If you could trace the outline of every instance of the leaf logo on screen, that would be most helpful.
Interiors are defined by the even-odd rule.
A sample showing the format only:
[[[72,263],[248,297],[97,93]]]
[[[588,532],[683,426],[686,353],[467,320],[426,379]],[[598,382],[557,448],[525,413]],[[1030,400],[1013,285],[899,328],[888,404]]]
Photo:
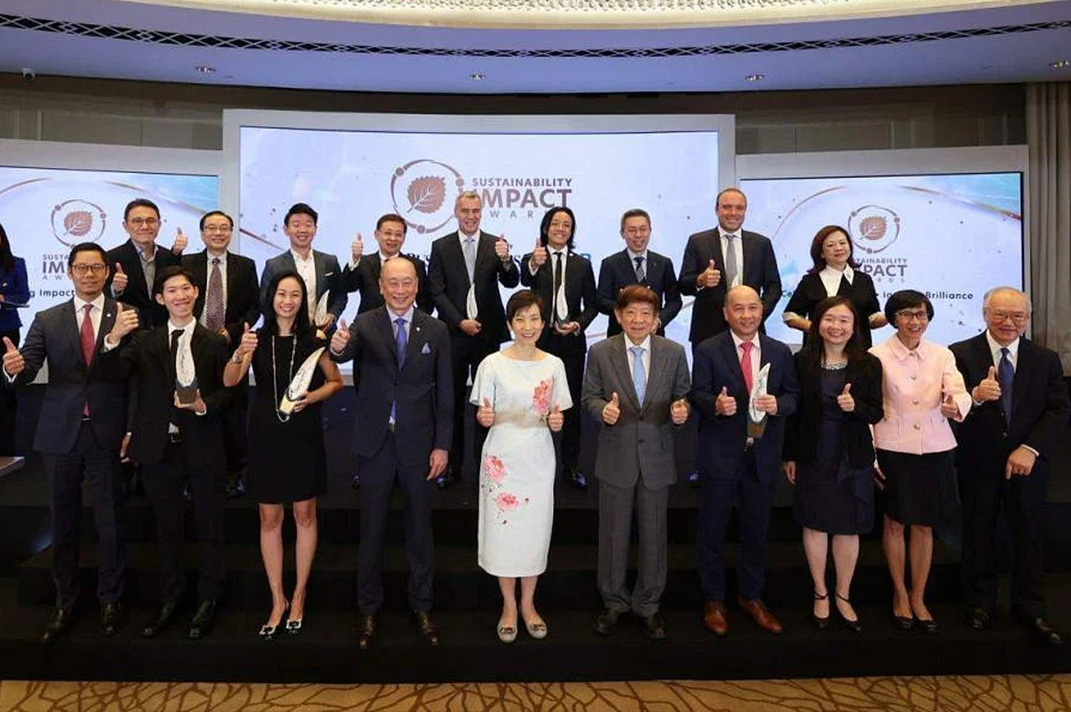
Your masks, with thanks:
[[[464,180],[459,172],[450,165],[431,159],[417,159],[395,169],[391,178],[390,190],[395,211],[405,219],[407,224],[421,234],[434,232],[445,226],[453,217],[454,199],[464,188]]]
[[[848,228],[856,245],[865,252],[872,254],[882,252],[894,243],[899,236],[901,228],[901,218],[893,211],[882,206],[874,205],[866,205],[855,210],[849,215]]]
[[[102,235],[106,226],[106,215],[100,206],[81,199],[72,199],[54,206],[51,216],[51,224],[54,235],[63,245],[70,246],[82,242],[96,242]]]

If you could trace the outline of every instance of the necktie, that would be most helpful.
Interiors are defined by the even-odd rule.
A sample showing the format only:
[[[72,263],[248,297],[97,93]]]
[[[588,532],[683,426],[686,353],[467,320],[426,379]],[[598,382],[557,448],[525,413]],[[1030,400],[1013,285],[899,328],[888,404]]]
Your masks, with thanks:
[[[739,270],[734,242],[735,236],[731,234],[725,234],[726,242],[725,267],[725,283],[726,289],[733,287]]]
[[[223,284],[219,258],[215,256],[212,260],[212,267],[209,279],[206,300],[205,325],[210,331],[217,333],[224,327]]]
[[[175,329],[171,331],[170,348],[171,357],[170,362],[172,381],[175,381],[177,370],[177,358],[180,339],[183,333],[183,329]]]
[[[474,277],[474,271],[476,259],[476,254],[475,239],[467,237],[463,239],[463,248],[466,266],[470,282],[472,282]]]
[[[636,265],[635,269],[637,282],[641,284],[645,282],[646,278],[646,274],[643,266],[643,262],[644,258],[641,256],[634,258]]]
[[[396,339],[397,363],[400,371],[404,366],[406,358],[407,340],[407,336],[405,327],[406,319],[399,317],[394,320],[396,325]],[[396,423],[396,398],[391,404],[390,423]]]
[[[553,290],[552,301],[553,317],[557,320],[562,322],[566,321],[568,314],[567,305],[563,304],[559,299],[559,294],[562,284],[563,274],[562,261],[563,253],[560,251],[554,253],[555,261],[553,277]]]
[[[739,344],[742,351],[740,363],[746,387],[749,395],[753,387],[753,375],[752,368],[751,351],[754,345],[752,341],[746,341]]]
[[[644,402],[646,383],[646,374],[643,362],[643,356],[645,349],[639,346],[634,346],[629,349],[633,356],[633,382],[639,404],[642,406]]]
[[[1014,369],[1009,358],[1010,352],[1008,348],[1004,347],[1001,350],[1001,356],[998,367],[998,376],[1001,389],[1001,398],[1006,424],[1010,425],[1012,410],[1013,384],[1014,376]]]
[[[87,368],[91,363],[95,348],[95,338],[93,325],[91,316],[92,304],[87,303],[84,308],[83,320],[80,330],[80,340],[84,358]],[[89,407],[88,402],[85,402],[83,408],[83,416],[89,416]]]

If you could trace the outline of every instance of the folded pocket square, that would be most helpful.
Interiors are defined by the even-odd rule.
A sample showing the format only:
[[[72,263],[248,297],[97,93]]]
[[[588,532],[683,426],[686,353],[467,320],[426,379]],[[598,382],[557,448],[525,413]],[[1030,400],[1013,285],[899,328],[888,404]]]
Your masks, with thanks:
[[[431,353],[431,349],[429,345],[430,344],[425,343],[422,347],[421,352],[421,354],[429,354]]]

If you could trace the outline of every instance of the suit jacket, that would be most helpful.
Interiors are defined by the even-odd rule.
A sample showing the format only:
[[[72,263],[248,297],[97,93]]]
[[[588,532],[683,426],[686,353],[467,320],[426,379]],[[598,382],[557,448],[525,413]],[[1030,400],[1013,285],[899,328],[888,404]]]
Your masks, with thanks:
[[[465,336],[458,326],[466,317],[466,303],[469,287],[474,282],[478,313],[478,320],[482,326],[481,337],[500,344],[510,339],[499,284],[508,288],[516,287],[520,281],[519,269],[513,259],[503,263],[494,252],[496,236],[481,231],[477,245],[477,252],[473,281],[469,280],[459,233],[455,232],[433,241],[428,268],[428,279],[438,318],[446,324],[452,336]]]
[[[586,258],[570,250],[563,266],[563,274],[568,315],[566,321],[575,321],[580,324],[580,332],[572,335],[583,341],[586,351],[586,342],[584,333],[597,314],[597,290],[591,262]],[[551,312],[553,289],[553,254],[549,254],[548,261],[533,274],[528,267],[532,254],[528,253],[521,259],[521,284],[535,291],[542,299],[542,317],[545,323],[544,336],[553,332],[553,316]]]
[[[875,452],[870,426],[883,418],[882,364],[877,357],[864,352],[860,360],[850,360],[845,369],[845,383],[851,385],[850,393],[855,401],[855,410],[844,414],[842,443],[849,461],[854,468],[865,468],[875,461]],[[814,463],[816,459],[823,406],[823,397],[821,391],[821,367],[809,362],[805,350],[796,353],[794,357],[795,370],[800,389],[797,410],[787,421],[783,460]]]
[[[724,278],[725,265],[721,247],[719,228],[692,234],[688,239],[682,263],[679,285],[681,294],[695,296],[689,338],[692,343],[698,345],[707,338],[723,332],[728,328],[723,313],[727,284]],[[772,312],[783,293],[776,260],[771,241],[763,235],[745,230],[741,232],[743,261],[742,283],[755,289],[761,297],[764,310],[764,321]],[[696,279],[709,265],[709,260],[714,260],[715,267],[722,272],[723,278],[716,287],[697,290]]]
[[[259,290],[255,264],[252,259],[228,252],[226,259],[226,301],[224,321],[230,344],[236,347],[244,331],[244,323],[252,328],[260,318]],[[194,308],[194,316],[200,321],[205,305],[209,273],[209,260],[207,250],[182,257],[182,263],[193,273],[199,292]]]
[[[849,298],[858,314],[863,349],[869,349],[872,344],[872,338],[869,317],[881,309],[872,278],[860,269],[855,269],[852,283],[845,285],[843,279],[836,295]],[[785,313],[793,313],[810,320],[818,304],[828,297],[824,283],[818,273],[808,273],[801,279],[784,310]],[[808,335],[804,333],[803,344],[807,343]]]
[[[385,306],[359,315],[350,326],[350,338],[342,354],[330,354],[334,360],[341,362],[353,359],[354,387],[356,391],[354,453],[360,456],[371,457],[378,452],[386,438],[392,403],[396,403],[396,431],[400,446],[397,455],[399,462],[408,465],[427,465],[432,449],[450,450],[453,420],[453,387],[450,354],[450,338],[446,326],[436,319],[418,310],[414,310],[407,343],[405,365],[399,370],[394,327]]]
[[[637,283],[635,265],[627,249],[603,258],[600,268],[597,293],[599,312],[609,315],[607,337],[622,333],[622,329],[614,314],[617,296],[622,288]],[[664,335],[665,327],[680,312],[682,301],[672,260],[652,251],[648,250],[644,265],[646,278],[644,284],[652,289],[661,299],[660,324],[658,335]]]
[[[166,323],[168,319],[166,308],[155,301],[150,294],[153,285],[146,284],[139,254],[133,242],[128,239],[125,243],[107,252],[107,260],[110,270],[105,286],[105,293],[110,295],[115,272],[116,263],[120,264],[128,279],[128,283],[125,289],[117,298],[125,304],[137,309],[139,318],[139,329],[151,329]],[[180,264],[182,258],[157,243],[154,261],[157,275],[167,267]]]
[[[363,255],[355,270],[348,263],[342,270],[342,283],[347,292],[360,291],[360,302],[357,314],[361,314],[384,305],[384,300],[380,290],[379,281],[382,264],[381,256],[378,251],[370,255]],[[435,308],[427,278],[425,263],[418,256],[402,253],[402,255],[412,261],[416,267],[418,282],[418,291],[416,299],[416,305],[418,309],[430,315]]]
[[[670,417],[670,407],[674,401],[687,397],[690,386],[688,366],[683,346],[659,336],[651,336],[650,368],[643,403],[639,403],[629,368],[625,334],[620,334],[594,344],[589,351],[583,383],[582,404],[599,425],[595,477],[619,487],[633,487],[641,476],[647,487],[653,489],[671,485],[676,480],[676,467],[674,455],[674,426]],[[602,412],[614,392],[619,395],[620,419],[611,427],[602,422]]]
[[[1012,410],[1010,426],[1006,425],[1000,399],[972,408],[962,423],[958,424],[956,462],[962,476],[989,476],[996,472],[1002,477],[1008,455],[1020,445],[1027,445],[1040,453],[1034,468],[1047,468],[1058,443],[1067,436],[1068,417],[1071,407],[1059,357],[1055,351],[1038,346],[1022,336],[1019,343],[1012,393]],[[986,377],[990,367],[995,366],[985,332],[979,335],[951,346],[959,370],[964,376],[966,388],[970,391]]]
[[[84,405],[88,405],[91,416],[89,424],[99,445],[118,449],[128,424],[126,379],[120,374],[109,372],[102,365],[109,355],[117,355],[118,349],[103,355],[103,340],[114,324],[116,313],[116,302],[106,296],[92,362],[87,366],[84,359],[73,299],[39,312],[35,317],[20,351],[25,361],[25,370],[10,383],[6,375],[0,375],[0,382],[7,386],[18,386],[31,383],[46,360],[49,365],[49,381],[46,386],[34,442],[34,449],[45,454],[62,454],[70,452],[75,445],[81,426]]]
[[[348,299],[346,290],[343,285],[341,271],[336,256],[312,249],[316,278],[315,304],[319,302],[325,292],[329,292],[327,311],[338,319],[345,309]],[[265,264],[260,283],[260,304],[269,304],[267,292],[268,287],[275,275],[284,272],[298,272],[292,252],[288,250],[268,260]]]
[[[696,349],[693,367],[691,402],[700,413],[699,442],[697,464],[701,472],[716,479],[734,479],[738,477],[747,439],[747,413],[749,398],[731,331],[725,331],[701,343]],[[774,416],[768,416],[764,434],[754,444],[757,474],[760,481],[769,484],[779,478],[786,420],[796,411],[799,393],[791,351],[785,344],[760,334],[759,339],[761,355],[760,366],[770,363],[767,392],[777,397],[778,413]],[[715,402],[723,387],[737,400],[737,411],[732,417],[716,415]]]
[[[217,464],[222,468],[225,461],[222,414],[231,397],[230,389],[223,387],[222,376],[229,354],[225,339],[198,324],[194,328],[191,345],[198,388],[208,411],[200,417],[191,411],[174,408],[174,366],[171,358],[169,329],[166,321],[163,326],[147,331],[140,331],[127,338],[119,351],[118,368],[123,375],[132,376],[136,385],[137,402],[128,454],[136,462],[143,464],[158,464],[163,457],[168,440],[169,423],[178,426],[183,442],[187,444],[184,451],[192,466],[203,466]]]
[[[22,324],[17,308],[8,306],[6,302],[27,303],[30,299],[30,295],[25,260],[19,257],[14,257],[14,264],[12,269],[5,273],[0,273],[0,295],[4,296],[4,301],[0,301],[0,332],[17,330]]]

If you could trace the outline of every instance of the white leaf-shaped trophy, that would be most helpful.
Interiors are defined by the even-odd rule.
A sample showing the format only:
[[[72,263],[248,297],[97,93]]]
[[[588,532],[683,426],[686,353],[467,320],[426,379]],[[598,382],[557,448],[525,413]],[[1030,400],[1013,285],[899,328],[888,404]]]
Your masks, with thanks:
[[[291,415],[297,402],[306,395],[318,364],[319,359],[323,352],[325,347],[320,347],[311,354],[302,364],[293,377],[278,405],[279,413],[285,416]]]

